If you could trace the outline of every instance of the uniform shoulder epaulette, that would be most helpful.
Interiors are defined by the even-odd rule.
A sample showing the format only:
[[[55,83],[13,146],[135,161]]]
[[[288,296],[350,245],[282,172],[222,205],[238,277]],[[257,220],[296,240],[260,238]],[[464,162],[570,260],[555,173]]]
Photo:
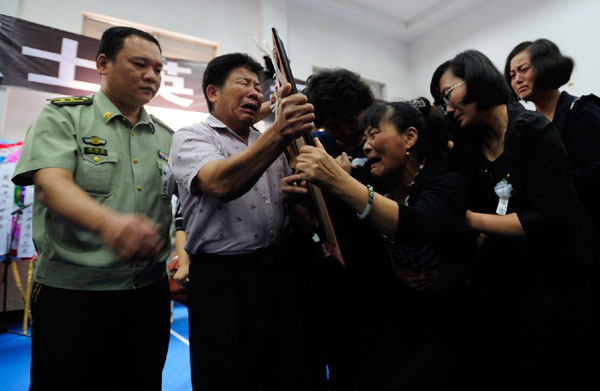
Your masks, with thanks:
[[[93,102],[93,98],[86,96],[74,96],[72,97],[64,97],[54,98],[48,99],[51,103],[57,106],[83,105],[91,105]]]
[[[174,131],[167,125],[162,121],[153,115],[151,113],[150,116],[154,122],[155,122],[164,128],[169,132],[174,135]]]

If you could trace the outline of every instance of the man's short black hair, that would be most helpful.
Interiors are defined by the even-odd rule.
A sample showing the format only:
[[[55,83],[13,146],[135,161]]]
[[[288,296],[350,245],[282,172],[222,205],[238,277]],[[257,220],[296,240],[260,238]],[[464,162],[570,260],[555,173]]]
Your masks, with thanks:
[[[553,42],[547,39],[542,38],[535,41],[526,41],[521,43],[514,48],[507,57],[504,72],[506,83],[510,86],[511,79],[510,74],[510,63],[515,56],[521,52],[526,50],[529,52],[531,65],[535,71],[536,75],[534,87],[537,89],[557,89],[569,81],[574,67],[574,60],[570,57],[563,55],[557,45]]]
[[[232,53],[219,56],[211,60],[204,71],[203,80],[203,90],[206,100],[208,106],[209,112],[213,112],[213,105],[208,98],[206,91],[208,86],[211,85],[220,88],[224,85],[227,78],[233,70],[241,67],[245,68],[254,73],[260,78],[263,71],[263,67],[258,62],[248,55],[243,53]]]
[[[122,26],[115,26],[105,30],[100,40],[96,58],[103,54],[111,61],[115,61],[117,55],[123,45],[124,40],[128,37],[134,35],[140,37],[156,44],[160,52],[162,53],[161,47],[157,39],[151,34],[135,28]]]
[[[494,65],[489,58],[482,53],[476,50],[467,50],[457,55],[452,59],[441,64],[435,71],[432,78],[430,86],[430,90],[436,104],[443,103],[443,101],[439,87],[439,82],[442,76],[447,70],[451,71],[453,75],[464,80],[466,88],[466,94],[462,103],[467,103],[476,102],[476,108],[480,111],[485,111],[496,105],[507,104],[512,100],[510,90],[505,81],[503,76]]]
[[[361,113],[373,104],[374,97],[369,85],[362,80],[359,75],[346,69],[336,68],[337,69],[323,70],[309,77],[307,81],[307,86],[303,92],[307,97],[308,101],[314,105],[315,125],[322,128],[325,115],[336,120],[347,120]]]

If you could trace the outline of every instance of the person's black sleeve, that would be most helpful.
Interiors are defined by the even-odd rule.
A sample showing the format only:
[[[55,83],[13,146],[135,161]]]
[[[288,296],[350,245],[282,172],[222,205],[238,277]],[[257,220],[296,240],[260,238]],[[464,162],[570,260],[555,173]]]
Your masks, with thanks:
[[[529,240],[551,240],[559,235],[567,220],[566,212],[567,206],[563,204],[567,198],[566,194],[569,188],[569,168],[565,149],[560,137],[551,124],[547,123],[539,133],[539,136],[531,139],[532,146],[528,153],[523,157],[522,170],[522,198],[524,202],[517,215]],[[538,133],[538,131],[532,129],[528,131]]]
[[[174,220],[174,225],[175,231],[185,230],[184,226],[182,213],[181,208],[181,204],[180,200],[177,200],[177,202]]]
[[[420,194],[414,205],[408,206],[399,204],[399,214],[398,227],[395,239],[398,242],[413,246],[420,246],[435,240],[451,226],[464,219],[469,197],[469,187],[467,177],[455,169],[447,167],[437,170],[425,180]]]

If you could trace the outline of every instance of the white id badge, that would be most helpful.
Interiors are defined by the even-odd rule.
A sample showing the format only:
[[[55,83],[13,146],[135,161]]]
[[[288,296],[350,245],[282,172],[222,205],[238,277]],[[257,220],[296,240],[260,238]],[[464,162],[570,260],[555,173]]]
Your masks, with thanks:
[[[507,210],[508,206],[509,199],[507,198],[500,198],[498,204],[496,212],[496,214],[501,215],[506,215]]]

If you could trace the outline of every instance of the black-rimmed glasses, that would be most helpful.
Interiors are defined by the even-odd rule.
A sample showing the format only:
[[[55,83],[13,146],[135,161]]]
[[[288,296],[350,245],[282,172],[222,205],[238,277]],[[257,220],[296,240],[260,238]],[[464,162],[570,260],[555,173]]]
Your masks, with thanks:
[[[450,100],[451,92],[456,88],[461,85],[465,83],[465,82],[463,79],[462,81],[449,88],[443,92],[442,93],[442,98],[445,106],[448,106],[446,105],[450,104]]]

